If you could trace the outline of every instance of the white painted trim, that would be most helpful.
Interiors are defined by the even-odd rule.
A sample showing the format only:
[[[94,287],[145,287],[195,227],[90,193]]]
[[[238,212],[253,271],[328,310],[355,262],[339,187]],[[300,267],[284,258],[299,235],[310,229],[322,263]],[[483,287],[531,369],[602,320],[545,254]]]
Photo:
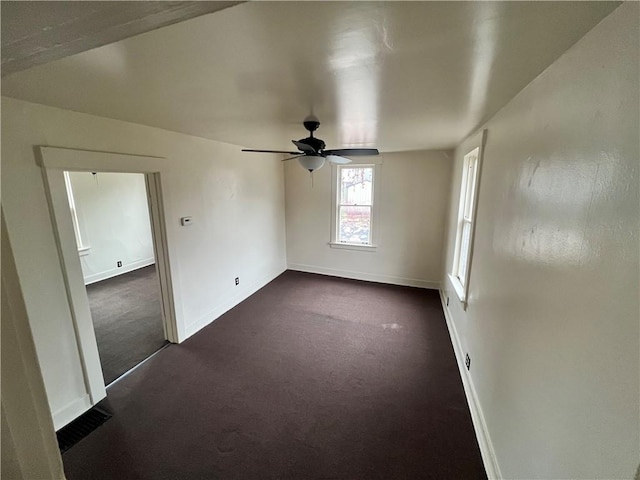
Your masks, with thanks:
[[[377,245],[353,244],[349,243],[337,242],[329,242],[330,248],[342,249],[351,250],[355,250],[371,252],[375,252],[377,248]]]
[[[90,151],[57,147],[39,146],[40,155],[39,165],[47,169],[95,172],[93,171],[124,173],[153,173],[158,171],[158,162],[163,157],[158,157],[126,154],[111,152]]]
[[[56,431],[63,427],[76,418],[84,413],[92,407],[91,397],[87,394],[77,399],[76,399],[61,409],[53,413],[53,417],[54,427]]]
[[[184,340],[184,327],[176,318],[173,282],[169,265],[169,246],[167,238],[165,214],[159,169],[159,157],[144,156],[40,146],[36,158],[37,163],[41,166],[63,278],[83,371],[85,393],[89,394],[91,404],[95,404],[105,397],[106,393],[94,329],[88,302],[64,181],[64,171],[99,171],[133,173],[144,173],[145,177],[158,277],[162,294],[162,312],[165,337],[172,343]]]
[[[375,252],[380,242],[378,241],[377,226],[379,222],[380,201],[381,195],[380,191],[383,155],[376,157],[359,157],[357,161],[353,161],[347,165],[343,165],[331,164],[331,213],[330,238],[328,243],[331,248],[357,250]],[[349,168],[349,166],[368,167],[373,167],[372,199],[370,223],[370,228],[371,234],[370,239],[371,245],[351,244],[337,241],[338,237],[338,204],[339,178],[338,173],[341,168]],[[365,161],[365,159],[377,159],[378,161]]]
[[[347,165],[382,165],[384,162],[384,153],[379,153],[378,155],[370,156],[358,156],[350,158],[351,162]],[[338,165],[333,163],[330,165]]]
[[[90,395],[92,401],[94,405],[107,396],[104,381],[90,309],[76,243],[71,214],[69,207],[63,171],[61,170],[42,168],[45,188],[51,215],[54,234],[58,251],[61,271],[64,280],[68,303],[82,367],[85,392]],[[56,429],[60,427],[56,423]]]
[[[440,290],[440,282],[436,281],[428,281],[426,280],[369,273],[334,269],[310,265],[298,264],[288,264],[288,269],[296,271],[326,275],[344,278],[405,286],[409,286],[413,287]]]
[[[128,273],[135,270],[151,265],[155,263],[155,259],[153,257],[144,259],[125,265],[122,267],[116,268],[90,275],[84,278],[85,285],[87,285]]]
[[[176,313],[176,296],[174,296],[174,285],[175,281],[172,275],[169,258],[169,243],[167,233],[162,185],[162,178],[159,172],[145,174],[145,179],[149,212],[156,265],[156,273],[160,287],[163,324],[165,337],[169,342],[178,343],[185,339],[185,328],[183,322],[178,320]]]
[[[452,274],[448,274],[449,280],[457,295],[459,299],[463,304],[463,308],[466,308],[466,293],[464,288],[457,277],[453,276]]]
[[[191,336],[217,319],[225,313],[240,303],[279,276],[286,270],[281,267],[277,267],[272,270],[270,274],[264,276],[252,284],[245,287],[237,293],[228,298],[219,304],[213,309],[196,321],[187,326],[185,339]]]
[[[456,358],[466,397],[468,403],[477,440],[487,475],[489,479],[501,479],[502,477],[497,459],[478,397],[472,380],[466,368],[464,361],[464,355],[458,333],[449,311],[443,291],[441,289],[440,294],[441,302]]]
[[[463,305],[463,309],[466,310],[466,298],[468,293],[473,256],[478,205],[484,153],[487,140],[487,129],[484,129],[475,135],[474,146],[464,157],[463,166],[463,175],[460,184],[458,215],[456,225],[456,234],[454,246],[454,254],[451,275],[452,283]],[[468,171],[468,157],[473,154],[477,150],[474,182],[472,188],[471,207],[472,211],[470,223],[469,245],[468,245],[464,283],[456,277],[459,270],[462,238],[462,232],[461,223],[469,220],[463,220],[465,208],[466,195],[468,195],[467,189]],[[464,198],[462,192],[466,192]]]

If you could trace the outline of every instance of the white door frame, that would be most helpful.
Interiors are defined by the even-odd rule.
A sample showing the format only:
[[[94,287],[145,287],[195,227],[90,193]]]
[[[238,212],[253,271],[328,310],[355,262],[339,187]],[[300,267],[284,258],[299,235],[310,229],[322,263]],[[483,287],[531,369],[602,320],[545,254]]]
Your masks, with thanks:
[[[159,165],[160,157],[144,156],[40,146],[38,160],[42,170],[59,257],[81,361],[86,389],[93,406],[105,397],[106,392],[87,295],[75,238],[64,178],[64,171],[139,173],[145,174],[156,263],[161,292],[163,321],[165,336],[171,343],[179,343],[179,334],[176,319],[167,240]],[[86,407],[81,411],[71,413],[76,416],[86,411]]]

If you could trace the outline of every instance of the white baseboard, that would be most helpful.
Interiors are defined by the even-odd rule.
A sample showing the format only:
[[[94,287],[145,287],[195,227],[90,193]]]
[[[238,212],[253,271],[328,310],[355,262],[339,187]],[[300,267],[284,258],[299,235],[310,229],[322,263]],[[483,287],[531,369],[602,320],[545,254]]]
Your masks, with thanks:
[[[418,279],[385,275],[334,269],[310,265],[298,264],[289,264],[287,269],[291,270],[309,273],[313,273],[352,279],[405,286],[439,290],[440,288],[440,281],[429,281]]]
[[[76,418],[88,410],[92,407],[90,395],[86,394],[81,397],[73,401],[64,407],[54,412],[52,416],[53,418],[54,427],[56,431],[63,427]]]
[[[231,309],[273,280],[284,272],[287,269],[281,266],[271,269],[270,272],[251,284],[246,286],[228,298],[219,303],[216,307],[196,321],[186,326],[184,339],[188,338],[217,319]]]
[[[87,276],[84,278],[85,286],[94,283],[127,273],[151,265],[155,263],[155,259],[153,257],[144,259],[113,269]]]
[[[455,324],[452,320],[443,291],[440,291],[440,296],[447,325],[453,346],[466,397],[469,407],[479,447],[487,475],[489,479],[501,479],[502,477],[493,446],[490,437],[482,410],[473,382],[466,369],[464,361],[465,358]]]

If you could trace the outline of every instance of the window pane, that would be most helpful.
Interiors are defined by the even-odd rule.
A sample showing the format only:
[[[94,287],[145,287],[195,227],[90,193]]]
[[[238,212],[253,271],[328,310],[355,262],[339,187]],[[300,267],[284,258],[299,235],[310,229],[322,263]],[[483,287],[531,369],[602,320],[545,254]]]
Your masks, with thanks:
[[[370,244],[371,222],[371,208],[367,206],[340,206],[339,211],[338,241],[343,243],[366,244]]]
[[[464,218],[468,220],[472,220],[473,210],[473,201],[476,179],[476,157],[470,157],[469,162],[467,177],[467,183],[465,191],[465,197]]]
[[[468,262],[469,246],[470,241],[471,223],[464,221],[462,228],[462,237],[460,251],[458,273],[458,278],[464,287]]]
[[[72,221],[76,243],[78,248],[82,248],[83,246],[78,224],[77,213],[74,200],[70,176],[68,171],[64,171],[64,177],[67,194],[68,201],[71,213]]]
[[[343,168],[340,171],[340,204],[345,205],[372,205],[372,195],[373,167]]]

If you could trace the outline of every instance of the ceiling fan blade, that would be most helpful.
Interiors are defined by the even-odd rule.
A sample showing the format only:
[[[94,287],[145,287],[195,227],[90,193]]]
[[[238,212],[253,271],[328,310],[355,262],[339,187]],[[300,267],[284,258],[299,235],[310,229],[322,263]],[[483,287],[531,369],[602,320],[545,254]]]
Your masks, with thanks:
[[[336,155],[327,155],[326,158],[328,161],[334,164],[347,164],[353,162],[350,159]]]
[[[262,150],[246,149],[242,149],[243,152],[248,152],[269,153],[280,153],[289,154],[293,155],[300,154],[300,152],[284,151],[268,150]]]
[[[282,160],[282,162],[283,162],[299,158],[304,156],[306,155],[295,155],[297,156],[290,157]]]
[[[299,141],[292,140],[292,143],[298,147],[300,151],[305,152],[313,153],[317,153],[315,149],[311,146]]]
[[[350,156],[369,156],[378,155],[379,151],[374,148],[348,148],[346,149],[324,150],[323,149],[323,153],[327,155]]]

